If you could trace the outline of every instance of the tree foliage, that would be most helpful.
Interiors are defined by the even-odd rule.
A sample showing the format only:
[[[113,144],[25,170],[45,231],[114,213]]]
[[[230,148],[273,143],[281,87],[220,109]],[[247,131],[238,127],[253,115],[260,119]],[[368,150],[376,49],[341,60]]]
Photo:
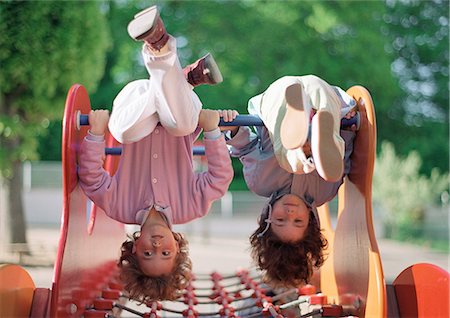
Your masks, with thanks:
[[[434,167],[438,167],[441,171],[448,171],[449,167],[449,21],[449,2],[445,0],[432,0],[428,1],[410,0],[388,0],[386,4],[388,9],[382,20],[386,23],[386,33],[392,44],[388,47],[390,52],[396,57],[392,65],[393,74],[399,81],[399,86],[403,92],[400,98],[392,101],[386,120],[393,123],[396,127],[388,126],[390,131],[381,134],[382,138],[388,140],[393,143],[400,154],[405,155],[413,149],[417,151],[423,160],[421,172],[428,174]]]
[[[1,222],[7,225],[8,233],[1,233],[2,243],[26,243],[24,214],[22,200],[21,162],[25,160],[36,159],[37,137],[45,133],[51,120],[62,117],[65,97],[70,86],[77,82],[81,82],[90,90],[95,90],[98,82],[103,76],[105,61],[105,52],[109,45],[107,23],[102,12],[101,2],[21,1],[1,1],[0,6],[0,63],[1,67],[0,78],[0,187],[4,187],[7,199],[1,198],[3,204],[0,209]]]
[[[36,137],[45,132],[50,120],[61,118],[66,94],[71,85],[78,82],[82,83],[90,90],[95,90],[98,82],[103,76],[105,61],[105,51],[109,45],[107,24],[98,2],[69,2],[53,1],[39,2],[29,1],[21,2],[9,1],[0,3],[0,58],[2,71],[0,73],[0,146],[0,161],[4,177],[12,176],[7,163],[36,158]],[[14,149],[8,146],[10,140],[16,140]]]
[[[400,233],[400,229],[415,229],[419,228],[423,221],[425,209],[430,205],[438,203],[441,195],[443,191],[448,190],[449,180],[449,174],[440,175],[437,169],[433,169],[429,176],[424,176],[419,173],[422,161],[419,155],[416,151],[410,152],[408,156],[404,158],[397,156],[393,145],[383,141],[380,154],[377,158],[373,182],[373,197],[375,202],[382,207],[383,215],[382,213],[383,223],[387,230],[386,236],[397,238],[400,234],[404,235],[406,233]],[[406,230],[405,232],[411,234],[415,232]]]

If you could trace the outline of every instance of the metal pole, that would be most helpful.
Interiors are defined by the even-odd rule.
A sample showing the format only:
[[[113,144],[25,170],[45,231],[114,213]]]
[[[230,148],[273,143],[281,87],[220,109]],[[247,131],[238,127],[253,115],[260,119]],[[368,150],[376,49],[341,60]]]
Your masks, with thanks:
[[[220,118],[219,126],[263,126],[263,122],[262,121],[258,116],[254,115],[238,115],[233,121],[229,122],[225,122],[221,119]],[[79,119],[79,124],[80,126],[84,126],[89,125],[89,119],[88,115],[84,114],[80,114]]]

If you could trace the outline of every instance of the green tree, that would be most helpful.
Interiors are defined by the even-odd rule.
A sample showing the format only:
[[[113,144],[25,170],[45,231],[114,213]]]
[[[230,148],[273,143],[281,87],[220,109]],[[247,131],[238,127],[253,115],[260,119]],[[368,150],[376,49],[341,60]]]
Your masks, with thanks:
[[[22,1],[2,1],[0,5],[0,62],[1,66],[0,79],[0,186],[4,189],[5,197],[0,198],[1,223],[3,224],[2,243],[26,243],[26,230],[22,200],[22,186],[21,163],[25,160],[36,159],[37,136],[44,134],[51,120],[62,117],[64,102],[67,91],[73,83],[81,82],[90,90],[94,90],[103,75],[105,60],[105,53],[109,46],[107,23],[103,15],[104,8],[101,2]]]
[[[391,141],[401,155],[406,155],[413,149],[418,151],[423,161],[421,172],[428,175],[435,166],[445,173],[449,168],[449,38],[449,2],[445,0],[433,0],[427,1],[411,0],[386,0],[388,12],[382,17],[388,26],[387,34],[391,42],[390,50],[397,57],[392,65],[393,74],[398,78],[403,93],[399,99],[393,101],[387,120],[394,125],[389,132],[381,133],[385,139]]]

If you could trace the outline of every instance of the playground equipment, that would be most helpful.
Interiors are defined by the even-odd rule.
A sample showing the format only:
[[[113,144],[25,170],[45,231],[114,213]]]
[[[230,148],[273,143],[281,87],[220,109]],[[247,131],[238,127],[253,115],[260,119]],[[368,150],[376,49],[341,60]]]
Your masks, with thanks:
[[[16,265],[1,265],[0,270],[0,317],[116,317],[122,314],[146,317],[158,317],[162,314],[180,317],[248,317],[271,316],[276,318],[289,317],[337,317],[346,316],[371,317],[449,317],[449,273],[431,264],[416,264],[404,270],[390,286],[385,283],[380,256],[373,228],[371,195],[376,141],[376,126],[374,108],[370,93],[362,86],[351,87],[347,92],[359,103],[360,127],[355,140],[351,172],[340,189],[338,197],[338,220],[335,230],[331,225],[328,204],[319,208],[319,215],[323,229],[329,243],[327,261],[314,275],[312,284],[275,294],[260,283],[258,271],[241,270],[229,275],[214,273],[207,275],[197,275],[180,300],[168,303],[149,303],[143,313],[126,305],[127,299],[123,295],[116,265],[119,247],[125,239],[125,231],[123,225],[107,217],[104,212],[89,201],[79,187],[76,171],[77,163],[77,148],[87,132],[87,115],[90,110],[89,97],[84,87],[77,84],[70,89],[66,102],[63,127],[63,209],[59,244],[51,289],[37,287],[24,269]],[[241,116],[231,125],[262,125],[258,117]],[[120,154],[118,143],[108,135],[106,153]],[[120,156],[107,156],[106,169],[114,174]],[[204,310],[205,305],[214,306],[214,310]]]

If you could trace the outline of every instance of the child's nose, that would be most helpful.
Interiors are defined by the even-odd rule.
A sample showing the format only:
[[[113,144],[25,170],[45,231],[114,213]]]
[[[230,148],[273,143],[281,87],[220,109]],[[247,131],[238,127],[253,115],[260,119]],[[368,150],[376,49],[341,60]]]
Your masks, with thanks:
[[[293,207],[291,206],[286,206],[286,212],[290,214],[294,212],[295,211]]]
[[[158,240],[156,240],[152,242],[152,245],[155,247],[160,247],[161,246],[161,242]]]

